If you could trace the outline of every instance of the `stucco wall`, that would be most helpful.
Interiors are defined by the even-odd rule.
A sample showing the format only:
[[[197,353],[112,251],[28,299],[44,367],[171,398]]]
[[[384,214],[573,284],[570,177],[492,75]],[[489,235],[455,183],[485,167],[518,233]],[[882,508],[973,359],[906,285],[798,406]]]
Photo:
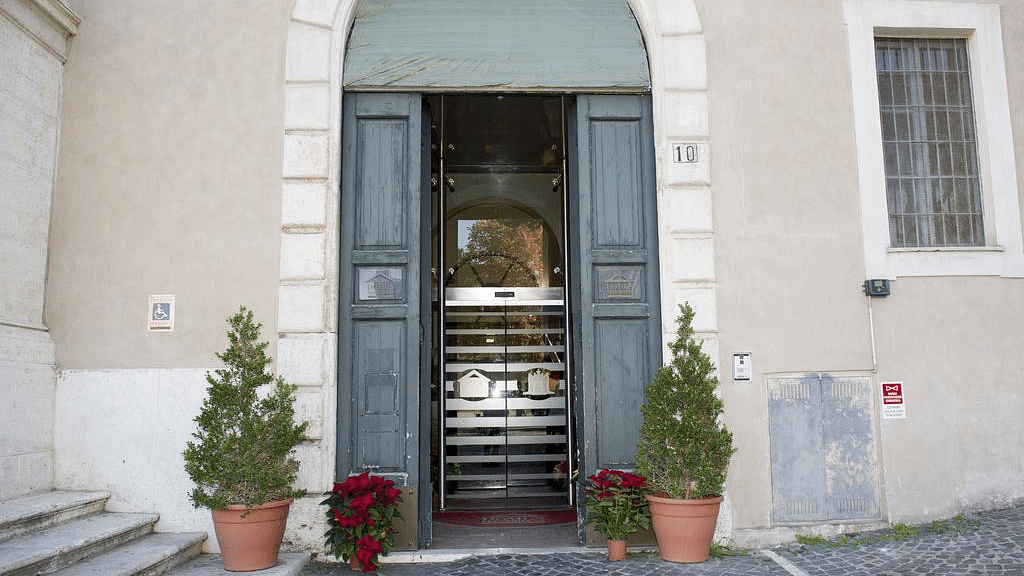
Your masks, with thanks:
[[[759,3],[763,7],[699,0],[708,52],[718,302],[723,391],[739,450],[733,462],[729,484],[735,523],[750,540],[782,538],[788,530],[760,531],[773,527],[767,380],[774,375],[824,372],[871,376],[872,382],[882,520],[914,522],[1012,503],[1024,499],[1024,452],[1019,444],[1024,397],[1019,386],[1021,334],[1021,279],[992,277],[897,277],[890,297],[872,300],[877,367],[873,365],[869,303],[861,288],[865,275],[848,43],[842,1]],[[1024,119],[1024,93],[1019,82],[1024,46],[1010,39],[1021,36],[1021,2],[1000,2],[1017,165],[1021,166]],[[908,406],[905,421],[879,418],[879,383],[904,381]],[[730,362],[733,352],[752,352],[754,375],[750,382],[733,382]]]
[[[43,312],[51,200],[58,143],[58,123],[61,100],[62,67],[68,51],[67,38],[77,27],[77,18],[62,4],[55,1],[14,0],[0,3],[0,417],[4,431],[0,436],[0,499],[51,487],[53,475],[53,443],[52,428],[55,376],[53,343],[43,323]]]
[[[81,7],[82,25],[75,44],[75,58],[67,65],[61,137],[61,157],[55,194],[46,319],[59,345],[57,358],[61,368],[192,367],[213,365],[212,351],[223,348],[225,320],[241,303],[251,308],[273,336],[279,256],[281,131],[283,108],[281,85],[287,1],[260,4],[183,2],[170,9],[161,2],[143,1],[130,3],[90,2]],[[147,298],[154,294],[175,294],[177,310],[173,333],[147,333]]]
[[[209,530],[209,511],[194,509],[186,498],[191,488],[180,458],[206,389],[204,370],[220,366],[214,354],[226,348],[226,319],[243,304],[255,312],[271,354],[277,357],[277,291],[280,268],[281,182],[285,33],[290,1],[267,4],[184,2],[172,8],[160,2],[88,2],[80,6],[82,22],[75,44],[75,57],[65,69],[65,106],[61,120],[61,154],[55,189],[46,317],[56,342],[59,373],[53,437],[56,447],[55,485],[67,489],[107,489],[113,494],[108,508],[126,511],[152,511],[161,514],[160,530]],[[148,296],[173,293],[177,305],[173,332],[148,332]],[[302,478],[299,485],[319,492],[323,483]],[[292,519],[291,533],[301,532],[300,521]],[[218,549],[212,536],[206,549]]]
[[[252,12],[242,5],[187,2],[172,9],[145,0],[131,3],[93,2],[82,6],[83,23],[66,73],[61,158],[55,198],[47,318],[57,342],[61,376],[57,415],[58,485],[112,489],[117,506],[162,512],[166,529],[202,527],[206,517],[181,506],[188,489],[178,459],[203,391],[202,374],[224,346],[224,320],[241,302],[256,310],[285,378],[300,385],[300,409],[315,441],[302,447],[304,488],[319,491],[332,477],[337,254],[340,64],[353,4],[343,0],[279,0]],[[848,46],[841,0],[738,3],[638,0],[631,2],[645,35],[654,83],[664,323],[670,336],[676,302],[691,301],[697,309],[697,328],[713,355],[722,359],[722,390],[737,445],[722,524],[739,542],[786,537],[773,523],[767,378],[780,375],[823,372],[864,376],[877,383],[901,379],[907,389],[908,419],[885,422],[873,414],[882,520],[921,520],[1023,499],[1021,429],[1012,415],[1024,412],[1015,377],[1022,361],[1020,278],[897,278],[889,298],[870,303],[860,290],[865,274]],[[1005,42],[1016,155],[1022,157],[1024,47]],[[146,332],[146,296],[175,293],[178,307],[174,333]],[[81,421],[117,422],[116,433],[141,440],[109,454],[106,435],[75,435]],[[316,546],[320,519],[307,498],[289,537],[299,545]],[[732,352],[752,352],[755,372],[750,382],[732,382],[729,363]],[[1020,2],[1002,1],[1005,39],[1024,34]],[[670,162],[671,142],[697,143],[702,161],[691,166]],[[162,470],[169,471],[151,497],[143,486]]]

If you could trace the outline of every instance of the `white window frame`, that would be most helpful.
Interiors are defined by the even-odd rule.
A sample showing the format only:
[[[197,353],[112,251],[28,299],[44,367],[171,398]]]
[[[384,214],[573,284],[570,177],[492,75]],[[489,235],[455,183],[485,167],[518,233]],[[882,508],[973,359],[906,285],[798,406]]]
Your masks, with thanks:
[[[843,5],[848,34],[866,274],[870,278],[889,278],[923,276],[992,275],[1024,278],[1024,241],[1022,237],[1020,207],[999,8],[996,4],[961,3],[903,0],[846,0]],[[890,239],[875,56],[875,36],[898,37],[953,37],[966,39],[971,71],[986,246],[974,247],[942,247],[892,248]]]

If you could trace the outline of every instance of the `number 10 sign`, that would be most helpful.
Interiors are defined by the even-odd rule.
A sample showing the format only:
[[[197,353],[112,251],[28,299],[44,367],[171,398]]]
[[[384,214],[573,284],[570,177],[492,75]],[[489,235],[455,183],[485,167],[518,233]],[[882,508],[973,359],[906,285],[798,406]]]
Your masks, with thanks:
[[[693,164],[699,162],[699,146],[695,143],[672,143],[672,151],[673,163]]]

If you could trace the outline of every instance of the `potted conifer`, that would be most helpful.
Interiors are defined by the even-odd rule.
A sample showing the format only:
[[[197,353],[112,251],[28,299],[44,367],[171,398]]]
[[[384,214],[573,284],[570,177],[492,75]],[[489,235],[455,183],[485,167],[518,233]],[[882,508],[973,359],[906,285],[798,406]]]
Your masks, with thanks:
[[[722,422],[723,404],[715,392],[718,383],[713,362],[693,335],[692,321],[694,313],[688,303],[680,307],[676,340],[668,344],[672,354],[671,364],[659,368],[646,390],[646,403],[641,407],[643,419],[636,457],[637,473],[647,478],[652,523],[662,559],[675,562],[701,562],[707,559],[713,537],[729,462],[734,451],[731,433]]]
[[[266,370],[271,360],[265,352],[268,343],[259,341],[260,324],[253,321],[253,313],[242,306],[238,313],[229,318],[228,346],[224,353],[216,355],[226,366],[206,375],[208,394],[195,421],[198,426],[184,452],[185,468],[196,486],[190,495],[194,506],[211,508],[225,569],[231,571],[261,570],[276,564],[290,505],[296,493],[291,486],[297,477],[298,463],[292,456],[293,448],[304,440],[307,423],[295,424],[295,388]]]

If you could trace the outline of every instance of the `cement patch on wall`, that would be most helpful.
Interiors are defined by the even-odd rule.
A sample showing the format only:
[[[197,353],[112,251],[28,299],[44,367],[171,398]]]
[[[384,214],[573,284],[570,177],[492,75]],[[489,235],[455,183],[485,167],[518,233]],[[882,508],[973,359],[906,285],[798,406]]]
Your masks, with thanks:
[[[205,546],[207,551],[218,550],[208,510],[194,508],[188,496],[194,486],[185,471],[182,453],[195,428],[193,418],[199,413],[206,391],[206,369],[119,369],[115,370],[73,370],[61,372],[58,377],[54,440],[56,457],[55,484],[58,489],[106,490],[112,493],[107,510],[122,512],[148,512],[161,514],[157,531],[205,531],[211,535]],[[296,549],[313,549],[321,545],[324,526],[318,505],[320,489],[309,487],[310,497],[296,500],[292,508],[285,546]]]
[[[0,325],[0,422],[4,422],[4,433],[0,437],[0,500],[32,492],[46,490],[51,487],[53,474],[53,439],[52,428],[55,391],[55,372],[53,364],[53,345],[47,333],[43,331]]]

